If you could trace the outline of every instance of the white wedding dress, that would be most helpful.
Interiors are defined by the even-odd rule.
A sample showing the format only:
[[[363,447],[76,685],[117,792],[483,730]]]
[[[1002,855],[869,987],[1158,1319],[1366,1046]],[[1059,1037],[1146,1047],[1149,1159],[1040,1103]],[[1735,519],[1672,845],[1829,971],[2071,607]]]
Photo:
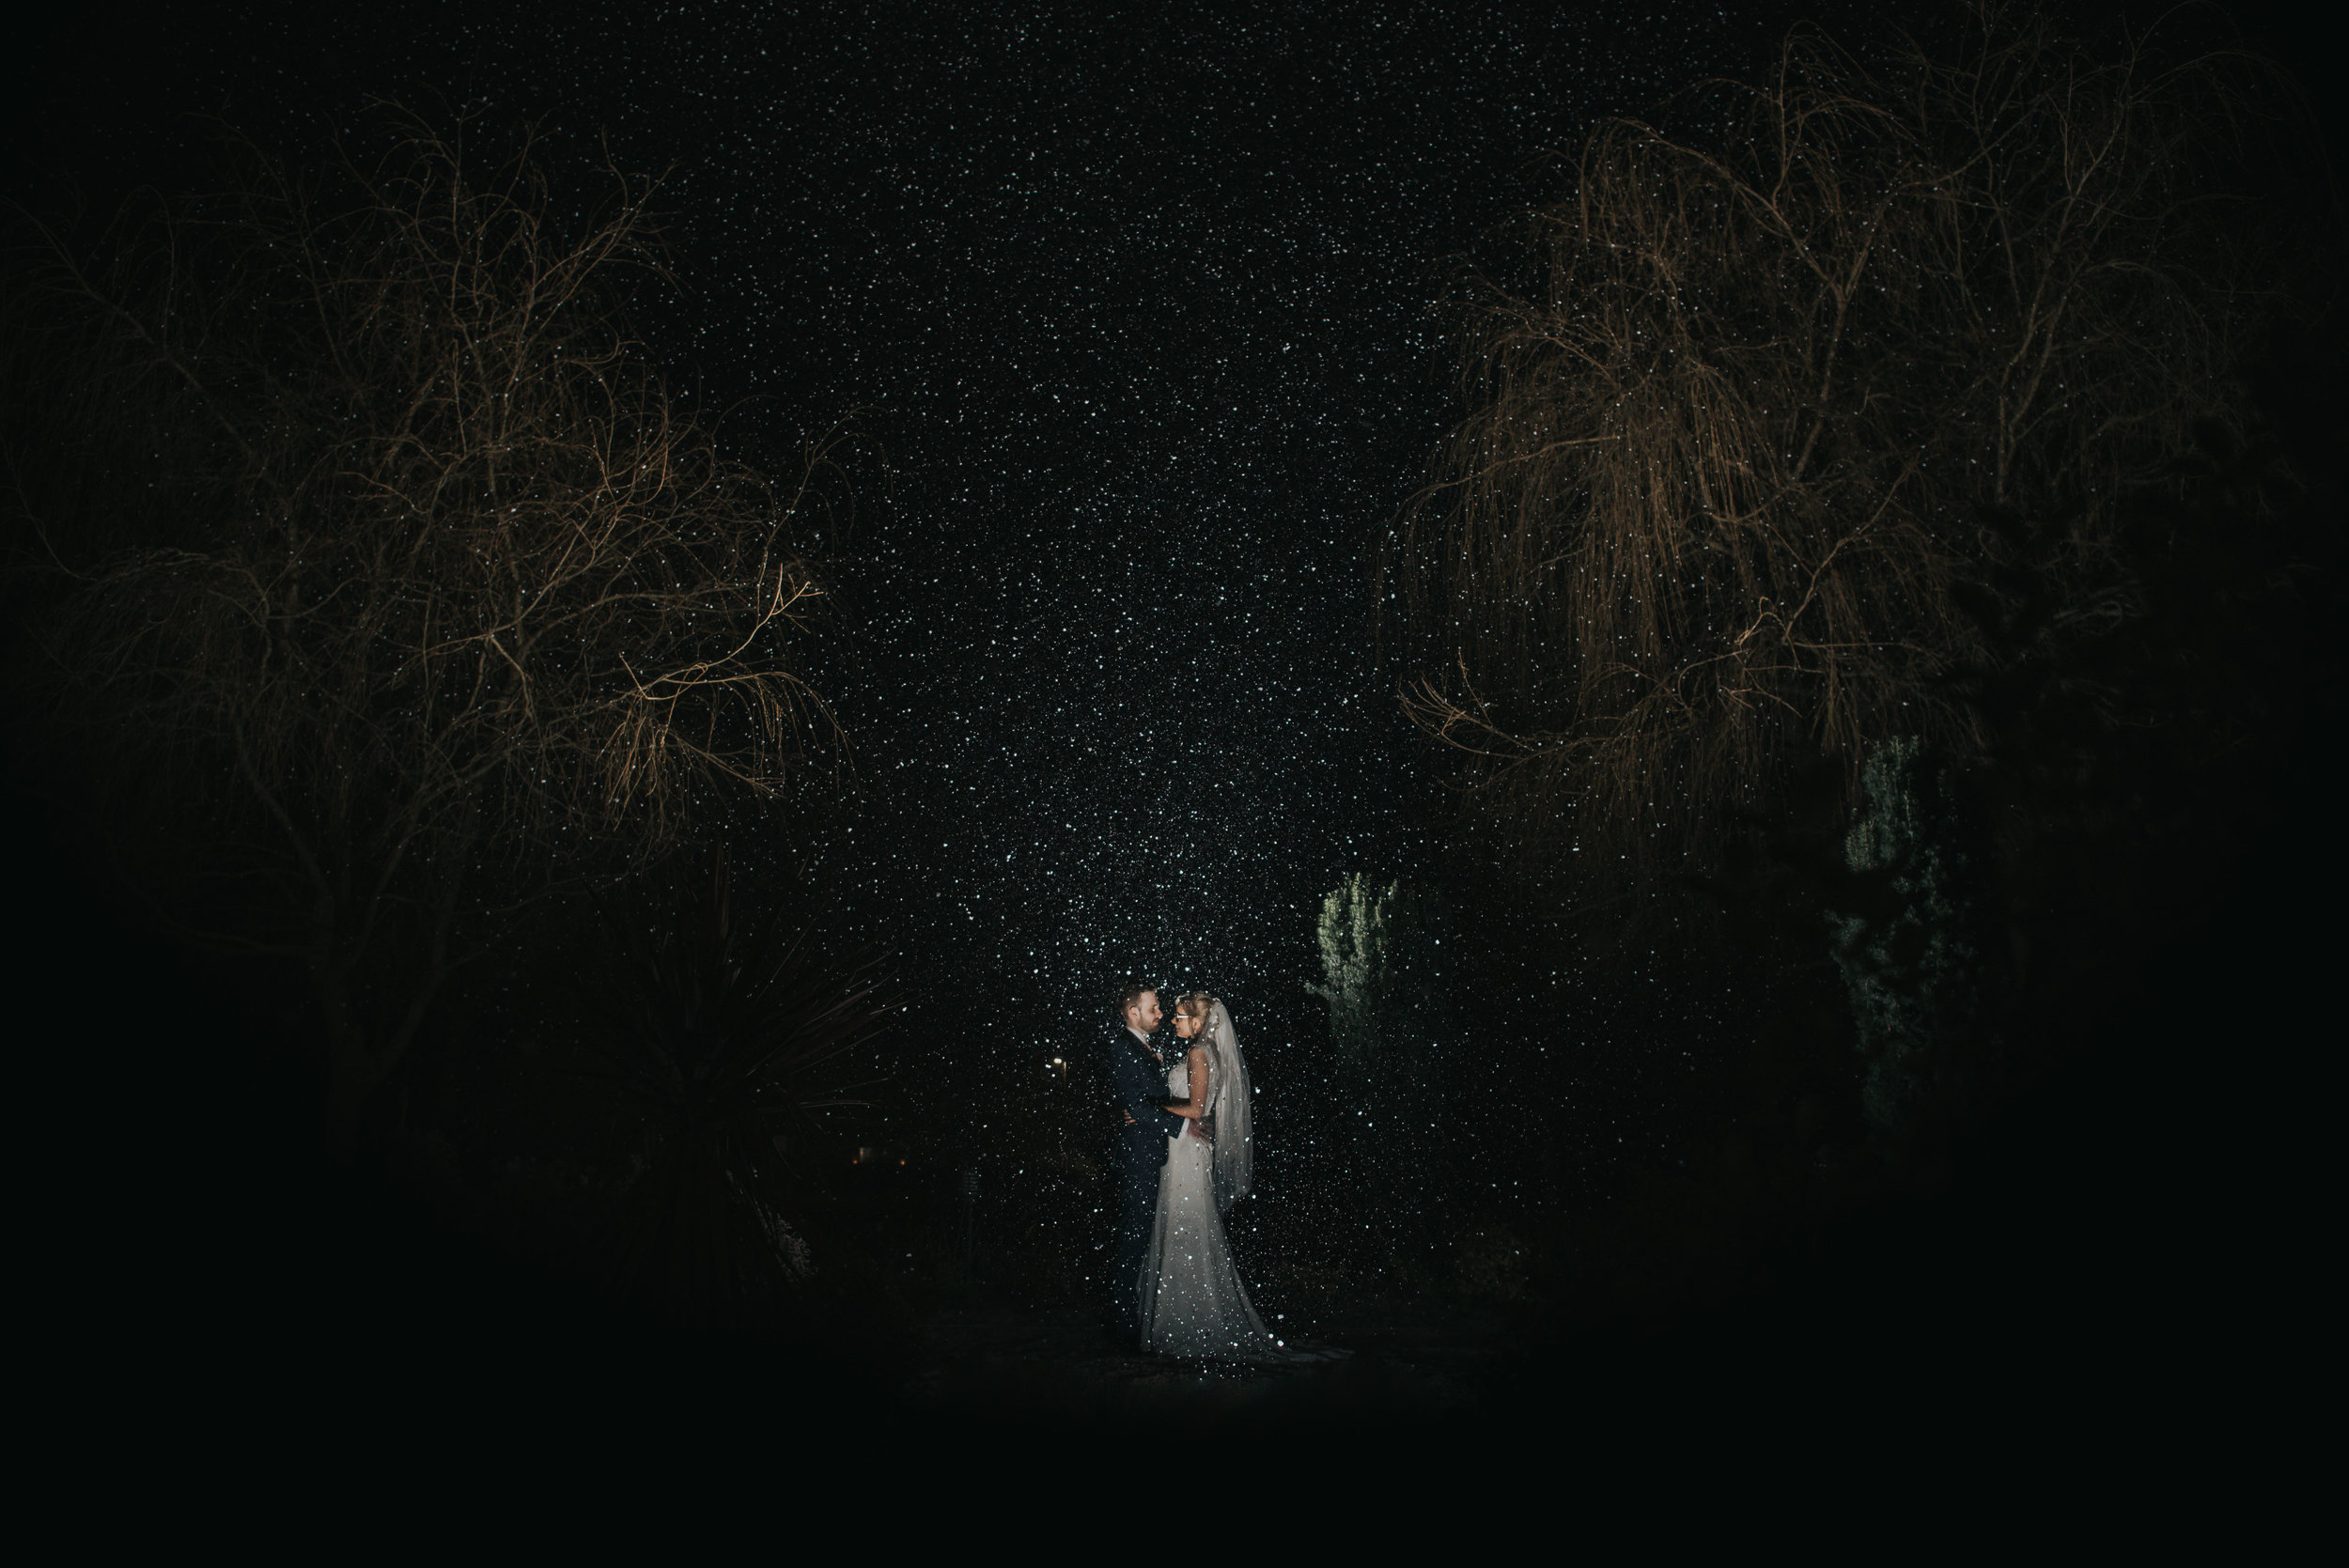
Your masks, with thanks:
[[[1263,1325],[1238,1276],[1221,1219],[1214,1145],[1192,1132],[1195,1123],[1187,1122],[1184,1132],[1171,1140],[1140,1289],[1140,1340],[1143,1351],[1173,1357],[1217,1361],[1268,1362],[1298,1358]],[[1223,1107],[1207,1097],[1222,1138],[1248,1140],[1245,1067],[1235,1069]],[[1227,1153],[1225,1203],[1245,1192],[1247,1183],[1244,1147]],[[1188,1063],[1178,1062],[1168,1071],[1168,1094],[1190,1099]],[[1217,1003],[1215,1043],[1230,1038],[1228,1017]],[[1229,1173],[1232,1155],[1241,1160],[1237,1193]],[[1225,1060],[1237,1063],[1237,1041]]]

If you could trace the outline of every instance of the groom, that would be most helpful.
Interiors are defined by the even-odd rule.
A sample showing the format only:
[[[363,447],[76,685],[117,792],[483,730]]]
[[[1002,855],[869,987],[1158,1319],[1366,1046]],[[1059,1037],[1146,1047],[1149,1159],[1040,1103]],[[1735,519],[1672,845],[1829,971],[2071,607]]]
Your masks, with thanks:
[[[1168,1157],[1168,1141],[1183,1131],[1183,1120],[1163,1108],[1168,1100],[1163,1067],[1148,1042],[1162,1016],[1156,988],[1137,981],[1119,992],[1103,1045],[1112,1093],[1125,1118],[1115,1131],[1112,1156],[1119,1189],[1112,1261],[1114,1295],[1112,1334],[1122,1343],[1133,1340],[1138,1328],[1139,1278],[1148,1245],[1161,1170]]]

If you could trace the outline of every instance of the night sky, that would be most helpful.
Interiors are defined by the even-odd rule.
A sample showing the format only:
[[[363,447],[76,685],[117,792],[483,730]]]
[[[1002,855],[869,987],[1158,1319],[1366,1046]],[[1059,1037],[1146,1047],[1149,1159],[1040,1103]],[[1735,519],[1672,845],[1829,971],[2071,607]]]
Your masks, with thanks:
[[[349,28],[170,12],[177,41],[127,78],[140,101],[116,134],[126,164],[199,136],[160,111],[214,109],[279,147],[318,146],[367,93],[480,109],[486,126],[538,118],[559,163],[608,145],[625,167],[669,171],[664,201],[688,299],[652,318],[673,374],[723,405],[740,448],[767,458],[851,409],[890,469],[868,490],[840,576],[854,639],[829,670],[863,792],[863,853],[836,855],[846,897],[894,938],[913,972],[991,992],[1026,1017],[1075,1005],[1128,969],[1207,984],[1234,998],[1311,980],[1313,912],[1346,870],[1409,870],[1407,800],[1429,788],[1371,646],[1368,549],[1419,475],[1449,407],[1434,307],[1462,254],[1551,181],[1541,163],[1602,112],[1638,112],[1698,75],[1744,68],[1777,30],[1776,16],[1676,2],[1635,8],[1313,8],[1243,20],[1163,9],[866,7],[817,17],[777,7],[392,8]]]
[[[314,11],[160,7],[95,14],[39,126],[48,151],[97,189],[197,166],[208,112],[288,152],[314,150],[374,94],[441,115],[464,104],[492,132],[530,116],[580,183],[599,146],[629,169],[668,171],[664,200],[686,298],[646,318],[675,379],[723,408],[737,450],[770,460],[850,410],[879,453],[838,576],[849,628],[824,674],[853,742],[859,809],[825,829],[843,899],[934,993],[984,994],[1041,1028],[1131,970],[1217,988],[1245,1020],[1269,1007],[1301,1025],[1318,900],[1347,872],[1410,873],[1439,808],[1433,762],[1405,734],[1371,639],[1370,553],[1451,412],[1436,305],[1463,259],[1556,180],[1546,163],[1602,113],[1641,113],[1703,74],[1755,70],[1791,12],[1674,0],[1634,7],[1231,8],[594,7],[388,6],[321,27]]]
[[[1531,161],[1600,109],[1637,106],[1701,70],[1730,65],[1719,7],[1662,7],[1624,30],[1574,22],[1334,14],[1237,25],[1143,13],[880,10],[836,28],[751,7],[722,23],[566,17],[557,34],[497,23],[458,46],[480,83],[577,132],[610,127],[624,157],[677,166],[670,189],[695,300],[684,360],[730,397],[770,396],[804,425],[853,406],[888,451],[894,493],[866,513],[845,581],[859,660],[834,682],[871,806],[845,874],[869,877],[912,967],[1038,1022],[1128,969],[1202,983],[1232,995],[1309,977],[1313,909],[1346,869],[1402,869],[1401,811],[1413,769],[1370,649],[1365,545],[1408,489],[1446,411],[1430,313],[1451,256],[1524,199]]]

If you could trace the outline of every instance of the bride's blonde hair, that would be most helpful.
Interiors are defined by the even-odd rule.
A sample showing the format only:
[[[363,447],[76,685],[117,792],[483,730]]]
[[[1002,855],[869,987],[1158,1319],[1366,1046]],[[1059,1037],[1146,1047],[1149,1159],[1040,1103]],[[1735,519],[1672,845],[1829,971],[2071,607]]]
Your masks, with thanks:
[[[1204,1023],[1210,1016],[1212,1006],[1217,999],[1206,993],[1190,993],[1180,998],[1176,1005],[1177,1015],[1195,1017]]]

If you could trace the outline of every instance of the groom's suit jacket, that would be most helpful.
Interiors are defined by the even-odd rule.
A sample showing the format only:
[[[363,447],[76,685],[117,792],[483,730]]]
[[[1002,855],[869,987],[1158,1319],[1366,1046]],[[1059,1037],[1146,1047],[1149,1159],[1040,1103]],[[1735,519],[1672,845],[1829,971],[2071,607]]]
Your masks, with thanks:
[[[1116,1107],[1132,1115],[1132,1123],[1118,1126],[1114,1141],[1115,1160],[1123,1174],[1151,1179],[1167,1159],[1168,1141],[1183,1131],[1184,1120],[1163,1108],[1168,1098],[1163,1068],[1123,1024],[1112,1024],[1100,1045]]]

